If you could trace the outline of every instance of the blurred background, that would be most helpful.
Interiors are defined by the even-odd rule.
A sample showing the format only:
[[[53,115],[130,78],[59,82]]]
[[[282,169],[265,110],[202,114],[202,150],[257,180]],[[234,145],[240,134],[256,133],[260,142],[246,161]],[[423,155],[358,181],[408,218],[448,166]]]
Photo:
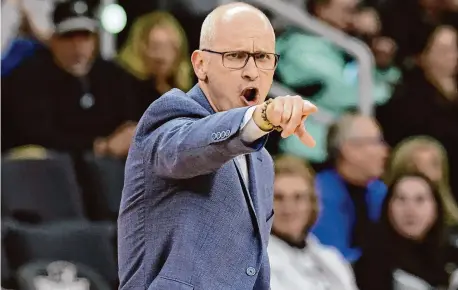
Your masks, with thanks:
[[[453,287],[453,275],[458,267],[458,0],[253,0],[247,1],[268,14],[276,33],[276,50],[281,56],[269,97],[294,93],[312,101],[320,108],[320,113],[308,119],[307,128],[317,141],[317,147],[305,148],[295,136],[283,140],[273,132],[267,145],[268,150],[278,161],[286,157],[309,165],[309,174],[302,175],[300,166],[278,172],[275,182],[275,211],[273,235],[285,241],[309,231],[324,245],[332,247],[352,269],[360,289],[378,289],[371,281],[396,279],[394,275],[371,277],[376,273],[389,269],[403,270],[433,287]],[[188,90],[196,83],[189,56],[199,45],[200,27],[206,15],[216,6],[231,1],[215,0],[100,0],[1,0],[1,124],[2,159],[1,170],[2,236],[1,285],[6,289],[117,289],[116,222],[123,184],[124,162],[137,123],[150,103],[172,88]],[[313,188],[318,206],[315,220],[300,205],[298,191]],[[274,289],[297,289],[289,284],[294,279],[305,290],[312,276],[300,275],[282,279]],[[313,283],[319,289],[337,289],[324,285]],[[367,270],[374,263],[383,268]],[[285,176],[301,178],[287,182]],[[279,259],[282,264],[287,258],[280,255]],[[312,200],[304,198],[304,206]]]

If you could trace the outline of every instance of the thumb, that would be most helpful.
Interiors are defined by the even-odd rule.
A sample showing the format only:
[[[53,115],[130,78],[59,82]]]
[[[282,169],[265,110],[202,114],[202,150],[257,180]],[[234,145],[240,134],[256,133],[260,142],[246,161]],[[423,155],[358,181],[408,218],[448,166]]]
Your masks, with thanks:
[[[301,141],[304,144],[309,147],[314,147],[316,144],[316,142],[310,134],[306,131],[305,126],[305,122],[301,122],[300,126],[296,129],[295,134]]]

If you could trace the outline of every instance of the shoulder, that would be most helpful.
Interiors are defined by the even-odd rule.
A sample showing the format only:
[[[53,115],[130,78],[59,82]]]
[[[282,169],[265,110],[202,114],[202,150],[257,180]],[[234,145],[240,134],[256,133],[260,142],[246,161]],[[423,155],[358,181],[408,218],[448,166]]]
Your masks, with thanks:
[[[317,255],[322,258],[321,260],[325,262],[328,266],[332,267],[336,274],[339,274],[340,277],[348,283],[352,284],[354,278],[353,271],[351,266],[340,252],[336,248],[329,246],[324,245],[320,243],[318,239],[313,235],[309,234],[307,238],[307,242],[312,251]]]
[[[48,51],[44,49],[39,49],[35,55],[26,58],[17,66],[10,71],[6,78],[2,76],[2,79],[12,79],[23,78],[27,79],[34,78],[39,78],[45,74],[37,74],[36,71],[45,69],[49,67],[52,60],[50,56]]]
[[[328,170],[324,170],[317,174],[315,180],[316,188],[319,193],[323,191],[326,191],[330,188],[334,187],[337,183],[341,181],[340,177],[339,176],[335,170],[330,169]]]
[[[210,115],[208,111],[184,92],[178,89],[172,89],[153,102],[148,108],[139,122],[138,135],[144,135],[154,130],[165,123],[178,118],[188,119],[191,120],[200,119]]]
[[[175,88],[162,95],[162,96],[153,102],[146,112],[156,113],[160,113],[165,114],[171,117],[188,117],[201,118],[210,115],[211,113],[186,93],[179,89]]]
[[[384,182],[378,179],[371,182],[368,187],[369,191],[371,194],[376,196],[383,200],[385,197],[387,193],[387,187]]]
[[[325,181],[331,179],[337,179],[338,177],[337,173],[333,170],[329,169],[328,170],[324,170],[315,175],[317,176],[316,177],[317,181]]]
[[[120,65],[115,62],[111,60],[106,60],[100,57],[97,57],[94,61],[92,71],[104,78],[106,79],[108,77],[112,78],[116,77],[117,78],[121,77],[123,79],[121,80],[126,80],[129,75]]]
[[[318,238],[311,233],[309,233],[307,237],[307,245],[317,253],[321,255],[320,256],[324,257],[329,261],[340,263],[345,265],[346,263],[344,258],[342,254],[335,248],[331,246],[323,245],[318,239]]]

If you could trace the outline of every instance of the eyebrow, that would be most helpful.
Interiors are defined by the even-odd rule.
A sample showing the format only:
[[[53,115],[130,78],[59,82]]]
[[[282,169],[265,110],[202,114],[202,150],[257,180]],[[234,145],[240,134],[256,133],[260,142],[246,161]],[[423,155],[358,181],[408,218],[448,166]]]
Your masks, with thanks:
[[[251,50],[243,49],[222,49],[218,51],[231,52],[240,52],[257,53],[274,53],[276,52],[271,52],[264,50],[257,50],[253,52],[249,51]]]

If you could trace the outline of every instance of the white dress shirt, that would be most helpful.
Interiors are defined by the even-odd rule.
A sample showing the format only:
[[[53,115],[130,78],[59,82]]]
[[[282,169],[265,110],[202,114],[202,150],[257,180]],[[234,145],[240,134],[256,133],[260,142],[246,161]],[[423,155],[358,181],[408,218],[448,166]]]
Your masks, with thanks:
[[[265,135],[269,133],[269,132],[264,131],[259,128],[254,121],[252,117],[256,106],[252,106],[246,112],[240,127],[241,131],[241,137],[244,142],[251,143],[257,140]],[[247,188],[249,183],[249,178],[247,162],[247,155],[239,155],[235,159],[241,170],[242,176]]]

